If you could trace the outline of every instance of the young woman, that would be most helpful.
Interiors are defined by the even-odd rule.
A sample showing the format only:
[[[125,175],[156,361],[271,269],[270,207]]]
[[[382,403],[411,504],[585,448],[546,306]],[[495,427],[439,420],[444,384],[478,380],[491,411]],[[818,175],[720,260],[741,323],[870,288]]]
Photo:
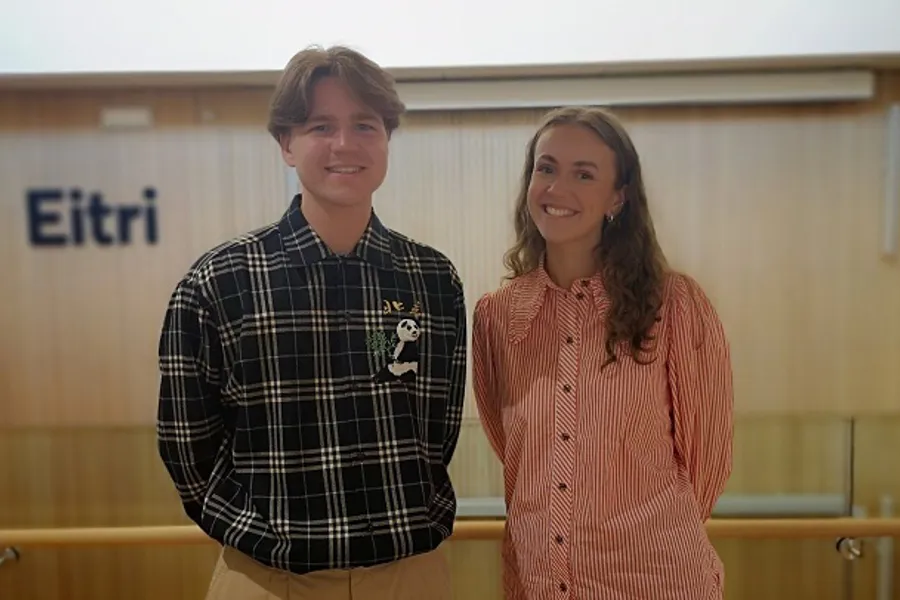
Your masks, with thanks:
[[[506,256],[510,282],[478,300],[473,321],[473,362],[475,391],[483,427],[504,468],[507,523],[503,547],[506,600],[720,600],[723,596],[723,566],[703,527],[730,475],[732,460],[732,378],[729,350],[721,322],[706,295],[692,277],[669,270],[655,237],[637,153],[626,131],[611,113],[597,108],[565,108],[550,112],[529,143],[515,217],[516,243]]]

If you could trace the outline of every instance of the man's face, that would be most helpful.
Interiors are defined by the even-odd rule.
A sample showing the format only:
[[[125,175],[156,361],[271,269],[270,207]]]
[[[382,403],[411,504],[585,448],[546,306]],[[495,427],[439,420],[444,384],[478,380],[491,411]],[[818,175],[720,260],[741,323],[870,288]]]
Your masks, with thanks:
[[[305,201],[309,200],[344,207],[370,205],[374,193],[381,185],[386,177],[388,160],[388,136],[381,116],[358,100],[347,85],[335,77],[327,77],[319,81],[313,89],[309,118],[303,125],[295,127],[289,137],[282,141],[282,154],[285,162],[297,171]]]

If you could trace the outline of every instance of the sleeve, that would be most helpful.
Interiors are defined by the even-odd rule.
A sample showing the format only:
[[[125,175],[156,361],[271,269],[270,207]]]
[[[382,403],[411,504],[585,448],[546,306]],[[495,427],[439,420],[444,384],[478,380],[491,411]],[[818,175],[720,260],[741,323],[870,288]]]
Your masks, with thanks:
[[[733,434],[733,382],[730,351],[722,323],[710,301],[696,282],[683,276],[674,286],[672,297],[671,333],[667,366],[673,406],[675,445],[677,456],[687,471],[704,521],[708,519],[731,474]]]
[[[222,364],[222,351],[218,334],[209,310],[204,304],[197,290],[189,279],[180,281],[171,297],[165,315],[158,347],[160,376],[157,421],[157,440],[160,457],[178,492],[187,516],[199,525],[205,494],[223,436],[223,421],[220,400],[219,374]]]
[[[503,461],[505,445],[502,423],[501,401],[492,338],[489,295],[481,296],[476,306],[473,317],[473,385],[480,421],[490,444],[498,458]]]
[[[442,446],[442,454],[444,466],[449,466],[457,445],[459,438],[466,394],[468,345],[467,318],[467,312],[463,284],[454,268],[453,273],[453,284],[455,291],[454,308],[456,324],[456,332],[450,367],[450,385]]]

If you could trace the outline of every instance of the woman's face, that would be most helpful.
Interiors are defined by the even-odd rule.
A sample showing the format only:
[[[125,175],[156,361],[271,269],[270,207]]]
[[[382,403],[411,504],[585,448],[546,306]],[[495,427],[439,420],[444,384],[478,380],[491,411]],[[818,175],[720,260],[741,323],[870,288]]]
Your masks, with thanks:
[[[617,213],[623,199],[622,191],[616,189],[617,166],[615,153],[589,128],[575,124],[565,124],[551,127],[540,135],[536,143],[534,164],[527,195],[528,212],[548,246],[584,244],[591,252],[599,241],[604,219]]]

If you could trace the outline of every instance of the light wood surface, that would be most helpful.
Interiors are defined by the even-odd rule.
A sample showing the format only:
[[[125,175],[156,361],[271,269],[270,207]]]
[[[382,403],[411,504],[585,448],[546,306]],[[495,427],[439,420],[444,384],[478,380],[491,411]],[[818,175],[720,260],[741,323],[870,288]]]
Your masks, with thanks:
[[[175,527],[188,525],[156,453],[153,427],[9,428],[0,435],[0,530],[64,528]],[[736,426],[735,469],[726,494],[844,494],[853,483],[854,502],[872,517],[879,517],[879,501],[885,493],[900,499],[900,480],[890,458],[900,452],[896,439],[900,417],[863,417],[855,423],[855,454],[850,461],[851,426],[841,418],[818,416],[739,416]],[[186,546],[156,544],[151,546],[23,547],[23,559],[12,567],[0,569],[0,598],[59,599],[57,585],[68,585],[69,597],[78,600],[113,600],[125,588],[148,600],[161,594],[181,600],[201,597],[217,553],[214,545],[200,543]],[[712,538],[728,570],[728,600],[752,600],[760,596],[773,600],[843,600],[843,586],[850,581],[859,599],[873,599],[876,561],[874,540],[864,541],[865,557],[849,565],[834,550],[834,539],[735,539],[721,536]],[[499,599],[500,561],[498,541],[457,539],[446,546],[459,587],[457,598]],[[501,491],[499,467],[486,450],[477,423],[467,422],[451,474],[462,497],[497,495]],[[900,573],[900,560],[895,559],[895,569]]]
[[[782,72],[792,70],[855,69],[861,68],[892,69],[900,68],[900,57],[896,54],[854,54],[845,55],[788,56],[768,57],[745,57],[710,59],[611,61],[599,63],[493,66],[417,67],[390,69],[399,82],[559,77],[571,76],[636,75],[700,73]],[[8,74],[0,77],[0,91],[13,90],[66,90],[74,88],[105,89],[114,88],[140,89],[227,88],[274,86],[281,74],[277,70],[258,71],[205,71],[118,73],[63,73],[41,76]]]
[[[175,281],[201,252],[233,236],[276,219],[287,205],[285,174],[275,144],[261,128],[262,96],[254,92],[188,99],[169,92],[159,102],[161,126],[151,131],[50,130],[0,131],[0,258],[6,266],[6,293],[0,309],[4,394],[0,400],[4,426],[141,425],[154,420],[155,350],[163,310]],[[633,109],[622,113],[641,151],[660,238],[674,265],[694,275],[714,299],[733,346],[737,411],[743,414],[890,414],[897,413],[900,383],[900,262],[881,257],[885,110],[877,106]],[[460,268],[470,305],[483,293],[497,286],[503,273],[501,257],[512,236],[510,214],[525,143],[540,113],[413,114],[392,143],[392,173],[375,201],[383,221],[446,252]],[[153,247],[139,239],[128,247],[34,248],[27,240],[26,190],[42,184],[102,191],[111,204],[139,204],[143,186],[156,187],[160,243]],[[100,106],[83,97],[68,112],[41,107],[48,99],[7,101],[42,116],[67,114],[79,122]],[[207,125],[180,126],[195,111],[212,119]],[[466,417],[476,416],[471,402]]]
[[[0,529],[172,526],[187,524],[155,452],[156,339],[165,301],[177,277],[204,248],[278,217],[284,207],[285,174],[263,129],[268,89],[182,91],[88,91],[7,93],[0,97],[0,256],[4,279],[0,318]],[[893,458],[900,455],[900,264],[880,256],[885,102],[900,99],[900,76],[881,76],[878,102],[866,105],[635,109],[622,112],[643,157],[660,236],[674,263],[700,279],[719,309],[733,344],[737,395],[735,471],[726,493],[853,493],[853,503],[877,518],[882,495],[900,498],[900,476]],[[509,214],[526,141],[539,115],[535,112],[506,111],[494,113],[413,115],[392,143],[392,172],[376,203],[387,224],[442,248],[459,266],[470,302],[500,281],[500,257],[509,240]],[[202,598],[217,553],[213,545],[32,548],[17,563],[0,567],[0,598],[95,600]],[[848,584],[855,600],[875,598],[874,544],[868,539],[864,558],[849,564],[835,552],[832,539],[736,539],[714,538],[727,570],[727,600],[845,600]],[[26,244],[24,189],[37,185],[98,187],[115,203],[134,202],[146,183],[159,188],[160,244],[154,247],[35,249]],[[470,403],[451,474],[462,497],[502,495],[502,478]],[[460,598],[500,599],[499,543],[458,538],[447,546]],[[98,131],[100,106],[145,104],[154,108],[157,126],[151,131]]]
[[[708,535],[713,538],[754,539],[817,539],[900,536],[900,518],[872,518],[786,519],[711,519],[706,526]],[[0,530],[0,545],[25,548],[47,547],[149,545],[188,545],[214,543],[196,526],[157,526],[151,527],[79,528]],[[503,519],[483,520],[471,520],[463,519],[456,522],[450,541],[496,541],[502,539],[505,523]]]

